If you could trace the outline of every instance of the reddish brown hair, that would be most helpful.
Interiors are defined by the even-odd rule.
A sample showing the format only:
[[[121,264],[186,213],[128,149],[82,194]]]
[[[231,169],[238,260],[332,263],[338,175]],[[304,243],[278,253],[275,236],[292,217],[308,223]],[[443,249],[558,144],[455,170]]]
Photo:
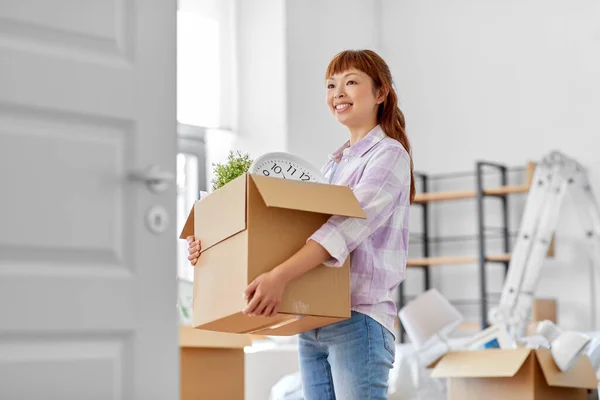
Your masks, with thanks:
[[[325,80],[333,76],[351,69],[356,69],[368,75],[373,80],[373,90],[386,94],[385,100],[379,106],[377,116],[377,120],[385,133],[392,138],[400,142],[409,154],[410,158],[410,203],[413,203],[416,191],[415,188],[411,147],[405,131],[405,118],[398,106],[398,99],[394,89],[392,76],[389,68],[385,61],[376,53],[370,50],[347,50],[339,53],[332,59],[326,71]]]

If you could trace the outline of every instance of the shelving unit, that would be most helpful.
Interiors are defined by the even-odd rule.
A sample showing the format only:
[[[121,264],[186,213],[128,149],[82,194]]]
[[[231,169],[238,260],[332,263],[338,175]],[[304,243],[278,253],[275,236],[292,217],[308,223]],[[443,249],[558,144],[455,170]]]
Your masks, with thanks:
[[[530,162],[525,169],[526,175],[525,183],[517,185],[508,185],[508,174],[509,170],[507,166],[490,162],[480,161],[475,164],[475,189],[443,192],[429,192],[430,175],[415,172],[415,179],[419,180],[421,192],[416,194],[413,207],[420,207],[422,214],[421,222],[422,230],[419,235],[422,246],[422,258],[410,258],[407,263],[407,268],[420,268],[424,273],[423,285],[425,291],[431,288],[430,273],[430,267],[442,268],[446,266],[469,265],[477,264],[479,268],[479,288],[480,320],[479,324],[465,323],[465,329],[482,328],[488,327],[488,297],[486,277],[488,263],[504,264],[505,276],[510,262],[510,241],[508,199],[508,195],[528,193],[535,165]],[[477,218],[477,235],[478,249],[477,254],[462,256],[432,256],[430,245],[432,239],[429,230],[429,204],[435,202],[464,200],[473,199],[477,202],[474,208]],[[485,224],[485,200],[487,198],[496,198],[501,202],[502,216],[503,223],[500,229],[503,248],[503,252],[499,254],[487,254],[486,247],[486,240],[490,231]],[[490,167],[500,174],[500,187],[484,188],[484,176]],[[399,287],[399,309],[405,304],[404,283]],[[405,333],[400,325],[399,330],[401,343],[405,340]],[[436,242],[444,241],[438,238]]]

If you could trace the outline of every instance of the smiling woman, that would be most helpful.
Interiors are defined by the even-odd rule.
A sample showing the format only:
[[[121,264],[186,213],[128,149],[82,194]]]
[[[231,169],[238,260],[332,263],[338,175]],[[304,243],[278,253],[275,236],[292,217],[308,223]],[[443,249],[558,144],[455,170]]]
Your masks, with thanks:
[[[286,260],[250,283],[244,293],[247,303],[243,311],[246,315],[266,317],[277,315],[287,284],[318,266],[341,267],[350,256],[351,301],[351,319],[301,333],[299,337],[299,355],[303,392],[306,399],[387,399],[388,377],[395,358],[394,325],[397,311],[393,293],[404,278],[407,258],[409,210],[414,197],[413,166],[410,147],[404,128],[404,117],[398,106],[388,65],[375,53],[369,50],[344,51],[334,57],[327,70],[327,106],[338,121],[348,129],[349,140],[332,153],[321,171],[330,184],[349,186],[368,218],[362,219],[333,215],[308,238],[303,246]],[[293,167],[275,158],[269,163],[257,161],[258,170],[266,175],[293,172]],[[200,244],[196,238],[189,236],[189,258],[193,263],[199,256]]]
[[[343,51],[334,57],[326,71],[326,103],[335,118],[349,130],[349,140],[332,153],[322,170],[329,182],[350,187],[367,215],[366,220],[347,217],[333,216],[307,240],[305,246],[287,260],[250,283],[245,294],[250,302],[243,312],[249,315],[275,315],[288,282],[322,264],[339,268],[350,255],[351,295],[351,319],[299,334],[299,354],[303,391],[306,399],[387,399],[388,378],[395,354],[393,323],[397,312],[392,293],[404,278],[407,257],[409,206],[414,198],[413,167],[410,147],[404,128],[404,117],[398,106],[388,65],[371,50]]]
[[[351,143],[356,142],[361,131],[364,131],[364,126],[373,126],[377,124],[377,108],[384,100],[387,94],[384,88],[375,90],[372,80],[367,74],[359,70],[353,68],[343,72],[334,74],[327,79],[327,103],[331,111],[336,117],[338,121],[349,128],[351,133]]]

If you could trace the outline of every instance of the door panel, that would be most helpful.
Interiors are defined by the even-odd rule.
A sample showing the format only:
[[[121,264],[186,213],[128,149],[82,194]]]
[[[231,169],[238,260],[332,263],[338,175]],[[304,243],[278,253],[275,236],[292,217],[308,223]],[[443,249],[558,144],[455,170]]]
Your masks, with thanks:
[[[72,0],[54,0],[50,2],[46,0],[3,0],[0,4],[0,31],[2,35],[1,41],[5,48],[11,48],[54,56],[75,58],[87,62],[96,62],[101,61],[117,64],[130,61],[133,53],[136,17],[140,15],[135,13],[133,0],[88,0],[84,1]]]
[[[176,2],[157,0],[80,1],[76,0],[5,0],[0,3],[0,217],[0,399],[175,399],[178,395],[178,338],[176,304],[175,181],[162,192],[153,192],[142,182],[131,177],[153,165],[174,176],[177,149],[175,111],[175,24]],[[152,207],[162,207],[167,219],[166,230],[154,233],[147,228],[146,215]]]

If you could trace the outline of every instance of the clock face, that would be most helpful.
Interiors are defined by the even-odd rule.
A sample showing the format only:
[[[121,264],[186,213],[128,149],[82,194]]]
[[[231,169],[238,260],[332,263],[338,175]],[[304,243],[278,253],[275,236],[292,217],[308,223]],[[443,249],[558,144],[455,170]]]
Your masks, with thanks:
[[[298,158],[286,153],[269,153],[255,160],[250,169],[251,173],[267,176],[308,182],[323,183],[328,183],[320,172],[306,162]]]

